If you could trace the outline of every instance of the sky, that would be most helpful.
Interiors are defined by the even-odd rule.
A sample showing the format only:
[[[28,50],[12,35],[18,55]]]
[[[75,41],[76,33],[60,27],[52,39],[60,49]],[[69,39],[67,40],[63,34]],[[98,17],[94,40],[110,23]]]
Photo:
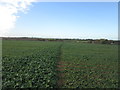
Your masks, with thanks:
[[[108,39],[117,40],[118,38],[118,3],[116,2],[33,2],[31,6],[31,2],[24,4],[24,8],[19,7],[20,9],[15,12],[14,11],[11,15],[15,16],[13,22],[11,19],[12,24],[5,30],[7,31],[2,34],[3,36],[7,36],[30,37],[51,38],[70,38],[89,39],[99,39],[104,38]],[[25,8],[25,12],[24,10]]]

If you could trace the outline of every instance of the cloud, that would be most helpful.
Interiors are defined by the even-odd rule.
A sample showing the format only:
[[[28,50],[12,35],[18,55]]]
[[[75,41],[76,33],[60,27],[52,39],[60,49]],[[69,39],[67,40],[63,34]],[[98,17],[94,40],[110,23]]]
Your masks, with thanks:
[[[31,2],[36,2],[39,0],[0,0],[0,36],[2,36],[6,33],[10,31],[11,29],[15,27],[15,23],[17,19],[19,16],[17,15],[19,11],[20,12],[26,12],[24,11],[28,10],[28,6],[29,6],[33,3]]]

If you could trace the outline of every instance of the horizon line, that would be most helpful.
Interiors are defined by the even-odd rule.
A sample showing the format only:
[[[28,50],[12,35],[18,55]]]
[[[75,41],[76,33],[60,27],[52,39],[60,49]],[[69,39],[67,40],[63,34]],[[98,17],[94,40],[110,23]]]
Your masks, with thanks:
[[[118,40],[119,42],[119,39],[114,39],[102,38],[66,38],[62,37],[64,38],[60,38],[48,37],[50,38],[44,37],[40,37],[28,36],[2,36],[4,37],[0,37],[1,38],[36,38],[49,39],[76,39],[85,40],[90,39],[94,40],[101,39],[114,40]]]

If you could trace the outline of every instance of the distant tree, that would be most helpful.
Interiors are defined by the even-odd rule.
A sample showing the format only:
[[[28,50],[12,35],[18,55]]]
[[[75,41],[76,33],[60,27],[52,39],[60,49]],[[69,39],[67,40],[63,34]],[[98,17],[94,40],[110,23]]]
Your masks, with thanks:
[[[108,42],[108,40],[106,39],[100,39],[100,43],[103,44],[107,44]]]

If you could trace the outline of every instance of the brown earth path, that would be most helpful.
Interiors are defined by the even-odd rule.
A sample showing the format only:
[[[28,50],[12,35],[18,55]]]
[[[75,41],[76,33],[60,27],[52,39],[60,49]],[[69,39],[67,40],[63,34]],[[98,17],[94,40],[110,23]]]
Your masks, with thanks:
[[[58,88],[62,88],[62,87],[64,84],[64,79],[63,81],[64,73],[61,72],[61,67],[60,69],[59,65],[62,65],[61,57],[62,55],[62,49],[61,49],[63,44],[61,44],[61,46],[59,48],[59,59],[57,63],[57,67],[58,75],[58,81],[57,82]]]
[[[59,67],[59,62],[62,62],[60,61],[59,60],[57,67],[58,67],[57,71],[58,69],[58,79],[59,77],[57,84],[58,84],[58,88],[62,88],[62,87],[64,84],[64,73],[61,72],[61,67]],[[64,72],[64,69],[63,70]]]

